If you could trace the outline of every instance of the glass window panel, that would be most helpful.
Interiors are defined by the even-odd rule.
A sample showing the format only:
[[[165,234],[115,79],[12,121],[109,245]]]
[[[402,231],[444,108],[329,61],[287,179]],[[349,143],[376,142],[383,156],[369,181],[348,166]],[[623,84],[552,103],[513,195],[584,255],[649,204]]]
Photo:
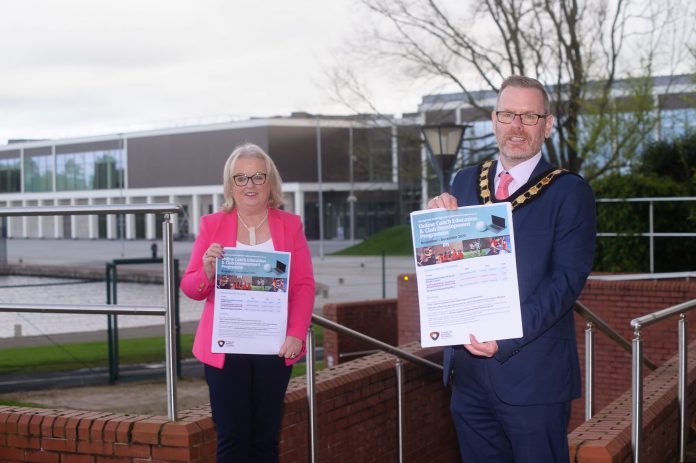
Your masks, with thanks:
[[[30,192],[39,192],[52,191],[52,156],[50,155],[32,156],[25,157],[24,163],[25,191]]]
[[[18,192],[21,190],[20,175],[20,162],[19,158],[10,158],[6,159],[0,159],[0,192]]]
[[[122,187],[123,169],[123,151],[118,149],[111,150],[101,150],[73,153],[58,154],[56,161],[57,189],[62,190],[107,189],[113,189]]]

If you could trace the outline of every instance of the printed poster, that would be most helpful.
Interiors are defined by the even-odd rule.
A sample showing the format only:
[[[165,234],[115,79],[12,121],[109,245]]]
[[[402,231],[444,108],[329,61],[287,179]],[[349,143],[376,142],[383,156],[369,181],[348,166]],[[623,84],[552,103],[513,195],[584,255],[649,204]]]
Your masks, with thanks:
[[[212,346],[212,353],[277,354],[286,337],[289,277],[290,271],[290,253],[241,250],[234,248],[224,248],[224,258],[217,259]]]
[[[411,219],[420,311],[421,343],[424,347],[470,344],[469,334],[473,334],[480,342],[522,337],[522,327],[511,207],[509,202],[490,205],[460,207],[456,210],[435,209],[412,212]]]

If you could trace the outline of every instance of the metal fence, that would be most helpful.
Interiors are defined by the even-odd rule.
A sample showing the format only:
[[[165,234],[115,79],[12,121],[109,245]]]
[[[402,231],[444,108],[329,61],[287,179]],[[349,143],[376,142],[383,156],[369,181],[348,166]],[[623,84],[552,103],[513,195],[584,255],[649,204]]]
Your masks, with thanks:
[[[641,338],[641,329],[675,315],[679,315],[678,326],[678,381],[679,435],[679,461],[684,463],[687,440],[686,406],[688,401],[687,396],[687,331],[686,312],[696,308],[696,299],[654,312],[632,320],[631,325],[634,331],[634,337],[632,343],[632,440],[633,463],[640,463],[641,459],[642,417],[643,379],[642,363],[643,355],[643,342]]]
[[[655,232],[654,219],[654,211],[656,203],[676,202],[691,202],[696,201],[696,197],[649,197],[645,198],[618,198],[596,199],[597,203],[648,203],[648,231],[635,233],[617,232],[598,232],[597,237],[611,237],[634,236],[647,237],[649,240],[650,272],[655,272],[655,238],[665,237],[672,238],[683,237],[692,238],[696,238],[696,232]]]
[[[164,304],[155,306],[122,305],[116,306],[110,305],[44,304],[33,303],[29,304],[0,304],[0,312],[27,312],[112,315],[158,315],[164,317],[165,333],[166,375],[168,419],[172,421],[177,420],[176,373],[175,368],[176,338],[174,330],[174,317],[173,313],[174,301],[173,240],[171,214],[178,214],[183,210],[179,204],[161,204],[99,205],[19,207],[0,208],[0,219],[7,217],[96,215],[148,213],[165,214],[162,224],[163,240]]]
[[[594,383],[594,330],[599,329],[614,342],[632,355],[632,422],[631,426],[632,462],[639,463],[643,460],[641,444],[642,439],[643,397],[643,366],[655,371],[657,366],[644,355],[641,331],[645,327],[665,320],[670,317],[678,315],[678,384],[677,391],[679,430],[679,462],[685,462],[688,435],[687,414],[687,343],[688,339],[687,330],[686,313],[696,308],[696,299],[688,301],[633,319],[630,323],[634,336],[631,343],[580,302],[575,303],[574,310],[588,321],[585,334],[585,420],[591,420],[593,413]],[[630,280],[684,278],[696,278],[696,272],[684,272],[680,273],[624,275],[609,275],[591,276],[594,279],[630,281]]]

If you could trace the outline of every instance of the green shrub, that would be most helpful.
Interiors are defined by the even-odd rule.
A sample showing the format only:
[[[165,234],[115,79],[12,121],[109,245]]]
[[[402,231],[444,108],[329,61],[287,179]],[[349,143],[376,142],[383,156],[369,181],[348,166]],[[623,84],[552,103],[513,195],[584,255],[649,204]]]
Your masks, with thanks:
[[[636,234],[649,232],[649,203],[606,203],[598,202],[597,207],[598,232],[626,233],[626,236],[612,237],[598,237],[594,263],[594,271],[622,272],[650,272],[650,238],[636,236]],[[667,177],[659,177],[635,174],[631,175],[610,175],[594,181],[593,186],[597,198],[629,198],[674,197],[688,196],[690,192],[690,184]],[[694,270],[694,255],[696,255],[696,238],[654,238],[654,268],[656,272],[687,271]],[[655,202],[653,208],[654,232],[659,233],[687,232],[696,230],[696,202]]]

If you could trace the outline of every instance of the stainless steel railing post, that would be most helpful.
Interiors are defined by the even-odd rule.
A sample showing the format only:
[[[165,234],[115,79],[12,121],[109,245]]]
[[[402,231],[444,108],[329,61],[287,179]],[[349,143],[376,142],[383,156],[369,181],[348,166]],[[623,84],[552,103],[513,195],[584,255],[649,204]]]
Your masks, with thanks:
[[[315,344],[315,338],[311,324],[307,332],[306,351],[306,371],[307,393],[309,412],[309,443],[310,463],[316,463],[316,453],[317,435],[316,424],[317,420],[316,399],[315,359],[316,359]]]
[[[642,384],[642,343],[640,330],[641,326],[637,324],[634,327],[634,337],[632,343],[632,439],[632,443],[633,463],[640,463],[641,458],[642,415],[642,397],[643,393]]]
[[[351,338],[360,340],[375,348],[396,356],[397,405],[398,447],[398,463],[402,462],[404,457],[403,420],[403,397],[404,393],[403,386],[404,379],[403,374],[403,360],[407,360],[411,363],[433,369],[441,374],[444,367],[440,365],[378,340],[318,315],[312,314],[312,323],[345,335]],[[315,463],[316,454],[316,400],[314,372],[314,360],[313,335],[311,327],[308,332],[307,347],[307,391],[309,403],[310,441],[310,462]]]
[[[395,364],[397,388],[397,410],[398,432],[398,462],[403,463],[403,445],[404,441],[403,408],[403,363],[398,357]]]
[[[594,340],[595,336],[593,323],[589,320],[586,324],[585,337],[585,420],[587,421],[591,420],[593,413],[594,397],[593,393],[594,379]]]
[[[654,249],[654,243],[655,239],[654,230],[654,202],[649,200],[649,239],[650,261],[650,273],[654,273],[655,262]]]
[[[177,340],[175,336],[173,314],[174,309],[173,278],[173,239],[171,215],[181,212],[182,208],[177,204],[109,204],[103,205],[40,206],[32,207],[10,207],[0,208],[0,217],[68,216],[104,214],[161,213],[165,214],[163,225],[163,240],[164,252],[163,263],[164,305],[158,306],[89,305],[65,304],[0,304],[0,312],[25,312],[54,313],[124,315],[155,315],[164,317],[165,325],[165,341],[168,418],[174,422],[177,418],[176,373],[174,366]],[[116,300],[114,292],[114,305]]]
[[[174,313],[174,296],[173,292],[175,285],[173,285],[173,237],[171,215],[166,213],[162,225],[164,248],[163,256],[165,316],[165,335],[167,400],[168,418],[172,421],[176,421],[178,413],[177,408],[177,374],[175,366],[176,355]]]
[[[688,438],[687,429],[687,396],[688,392],[687,385],[687,359],[687,322],[685,313],[681,313],[678,325],[678,393],[679,415],[679,462],[682,463],[686,461],[686,447]]]

